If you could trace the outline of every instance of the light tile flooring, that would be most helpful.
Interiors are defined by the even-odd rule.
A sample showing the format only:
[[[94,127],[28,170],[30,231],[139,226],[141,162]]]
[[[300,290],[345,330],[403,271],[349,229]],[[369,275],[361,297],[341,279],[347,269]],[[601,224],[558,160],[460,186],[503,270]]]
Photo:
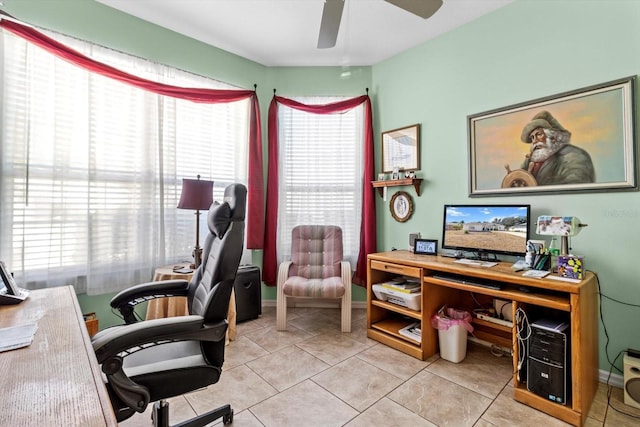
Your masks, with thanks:
[[[288,332],[276,332],[275,307],[264,307],[261,318],[238,324],[238,338],[226,347],[226,357],[222,375],[218,383],[201,390],[169,400],[171,422],[176,423],[230,402],[235,412],[233,425],[237,427],[330,426],[364,427],[377,426],[475,426],[479,427],[502,426],[563,426],[567,424],[513,400],[511,376],[512,366],[509,357],[496,357],[485,347],[470,342],[465,359],[457,365],[435,356],[426,361],[420,361],[366,337],[366,314],[364,309],[353,309],[352,333],[340,333],[340,317],[338,309],[314,308],[294,308],[289,310]],[[607,402],[608,386],[601,384],[585,427],[606,426],[617,427],[640,426],[640,411],[623,404],[622,389],[611,387],[610,406]],[[126,427],[151,425],[150,409],[119,424]],[[619,411],[634,414],[635,418]]]

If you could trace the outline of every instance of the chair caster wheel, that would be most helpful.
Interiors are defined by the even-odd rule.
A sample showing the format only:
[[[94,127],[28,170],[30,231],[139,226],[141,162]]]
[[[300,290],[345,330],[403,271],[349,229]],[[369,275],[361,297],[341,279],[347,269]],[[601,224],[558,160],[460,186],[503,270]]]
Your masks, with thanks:
[[[234,413],[233,408],[228,415],[224,415],[223,418],[223,423],[224,425],[228,425],[233,423],[233,417]]]

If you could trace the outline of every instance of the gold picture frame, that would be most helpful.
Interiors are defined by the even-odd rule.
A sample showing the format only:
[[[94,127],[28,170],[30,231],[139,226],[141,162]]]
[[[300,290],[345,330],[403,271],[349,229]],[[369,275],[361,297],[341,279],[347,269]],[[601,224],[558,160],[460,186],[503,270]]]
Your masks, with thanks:
[[[389,206],[392,215],[395,220],[399,222],[406,222],[411,216],[413,212],[413,201],[411,197],[407,192],[403,191],[397,191],[392,197]]]
[[[414,125],[382,132],[382,172],[387,173],[393,173],[394,169],[402,171],[420,170],[420,124],[414,124]]]
[[[624,78],[468,116],[469,158],[469,195],[473,197],[527,194],[637,190],[635,115],[635,76]]]

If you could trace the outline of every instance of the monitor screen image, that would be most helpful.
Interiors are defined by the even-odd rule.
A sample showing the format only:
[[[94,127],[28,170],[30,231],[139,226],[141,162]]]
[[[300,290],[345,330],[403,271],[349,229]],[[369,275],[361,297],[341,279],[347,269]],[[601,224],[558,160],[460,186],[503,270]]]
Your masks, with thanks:
[[[452,205],[444,205],[442,248],[462,252],[461,256],[468,258],[477,258],[486,259],[490,254],[494,255],[498,254],[516,256],[523,256],[526,251],[526,243],[529,238],[530,205]]]

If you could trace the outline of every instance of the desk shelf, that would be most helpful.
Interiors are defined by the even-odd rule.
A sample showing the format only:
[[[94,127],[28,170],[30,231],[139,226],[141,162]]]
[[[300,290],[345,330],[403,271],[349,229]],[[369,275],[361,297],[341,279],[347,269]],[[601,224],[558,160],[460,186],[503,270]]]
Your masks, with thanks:
[[[420,190],[423,179],[421,178],[406,178],[404,179],[394,180],[372,181],[371,183],[373,187],[378,189],[378,193],[382,198],[384,188],[387,187],[404,186],[413,185],[416,192],[417,196],[420,196]]]
[[[593,273],[587,273],[586,278],[578,284],[546,279],[531,279],[512,271],[509,263],[502,263],[490,268],[481,268],[457,264],[450,258],[435,256],[415,255],[405,250],[368,254],[367,295],[367,336],[382,343],[424,361],[438,352],[438,331],[430,326],[430,317],[444,305],[469,311],[481,304],[492,303],[494,298],[512,301],[512,317],[520,308],[530,315],[538,316],[542,313],[554,313],[570,322],[571,358],[571,400],[564,405],[546,399],[528,390],[525,383],[520,382],[516,371],[513,377],[514,399],[573,425],[583,426],[598,387],[598,294],[596,278]],[[387,302],[376,300],[372,286],[399,275],[422,278],[421,311],[415,311]],[[475,337],[512,350],[514,367],[518,364],[519,350],[516,341],[516,326],[510,327],[476,318],[472,320]],[[450,273],[470,279],[483,279],[500,283],[503,287],[497,290],[455,282],[435,277],[438,273]],[[413,318],[421,322],[422,335],[420,343],[399,334],[399,329],[410,323]]]
[[[408,308],[400,306],[400,305],[379,300],[372,300],[371,304],[402,315],[413,318],[417,320],[422,320],[422,313],[419,311],[412,310]]]
[[[381,331],[392,335],[397,338],[404,340],[418,347],[420,346],[420,342],[414,340],[401,334],[400,334],[399,330],[409,325],[411,322],[406,321],[405,319],[397,318],[393,318],[386,319],[372,324],[372,328],[377,329]]]
[[[513,328],[494,323],[473,317],[471,322],[474,328],[473,334],[476,338],[499,345],[501,348],[512,349],[513,345],[512,339],[513,333]]]
[[[569,312],[571,308],[570,298],[567,294],[543,292],[543,290],[535,288],[529,288],[527,292],[523,292],[520,288],[519,284],[507,283],[503,283],[504,289],[497,290],[466,284],[449,281],[442,279],[428,276],[423,279],[425,283],[430,283],[445,286],[449,288],[472,292],[477,292],[497,298],[507,300],[517,300],[522,302],[553,309]]]

